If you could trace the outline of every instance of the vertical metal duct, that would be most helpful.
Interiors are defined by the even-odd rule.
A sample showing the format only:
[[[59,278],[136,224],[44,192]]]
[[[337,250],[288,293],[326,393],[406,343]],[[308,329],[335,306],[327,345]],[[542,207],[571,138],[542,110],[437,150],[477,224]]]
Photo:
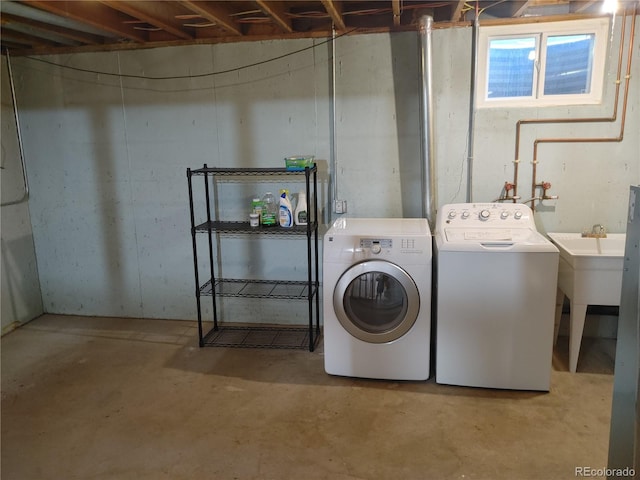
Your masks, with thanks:
[[[418,30],[420,46],[420,81],[421,85],[420,104],[421,159],[423,167],[422,173],[423,195],[423,216],[427,219],[432,230],[435,224],[437,199],[435,171],[433,111],[432,88],[432,38],[433,16],[422,16],[419,21]]]
[[[470,91],[469,116],[468,137],[468,143],[467,147],[468,151],[467,164],[467,184],[466,203],[472,203],[473,173],[474,149],[475,113],[475,96],[477,73],[478,44],[479,28],[479,20],[477,14],[473,23],[472,34],[472,57],[471,68]]]

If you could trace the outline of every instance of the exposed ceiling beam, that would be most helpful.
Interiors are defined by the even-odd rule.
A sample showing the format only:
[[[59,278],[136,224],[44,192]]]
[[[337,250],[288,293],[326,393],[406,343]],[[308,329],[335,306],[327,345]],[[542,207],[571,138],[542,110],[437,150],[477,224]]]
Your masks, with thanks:
[[[521,17],[528,8],[535,5],[535,0],[527,0],[525,1],[517,1],[511,3],[511,17]]]
[[[530,0],[531,2],[531,6],[538,7],[549,6],[566,5],[570,3],[570,0]]]
[[[464,20],[466,12],[476,7],[484,13],[483,24],[488,25],[492,22],[529,22],[565,20],[590,16],[598,10],[602,0],[122,0],[0,0],[2,13],[2,46],[26,45],[21,49],[16,49],[14,55],[33,53],[48,54],[60,51],[73,52],[122,50],[173,45],[185,45],[269,40],[287,38],[319,38],[326,35],[330,21],[339,32],[346,32],[349,27],[358,27],[358,33],[377,33],[413,30],[420,15],[430,14],[439,28],[449,28]],[[619,0],[622,2],[636,4],[638,0]],[[530,14],[541,15],[535,19],[526,19]]]
[[[35,31],[52,34],[85,44],[103,44],[101,37],[87,33],[58,26],[6,13],[2,13],[2,25],[23,25],[28,27]]]
[[[336,29],[345,31],[346,27],[342,13],[343,11],[342,3],[339,3],[333,0],[322,0],[322,3],[325,9],[330,16]]]
[[[46,46],[57,45],[57,43],[55,42],[31,35],[20,32],[14,31],[9,29],[3,28],[2,31],[2,41],[9,40],[19,44],[33,46]]]
[[[96,2],[58,1],[24,0],[23,3],[59,16],[71,19],[111,33],[121,37],[141,43],[146,41],[148,37],[133,29],[133,27],[124,23],[120,13],[106,6]]]
[[[393,25],[395,26],[399,26],[400,25],[401,15],[401,11],[400,0],[392,0],[393,21]]]
[[[269,0],[256,0],[255,2],[263,12],[267,15],[281,28],[288,33],[292,33],[293,31],[292,23],[290,18],[286,16],[286,11],[283,3]]]
[[[466,0],[458,0],[452,4],[452,11],[450,19],[450,21],[455,22],[457,22],[461,20],[462,15],[462,11],[466,2]]]
[[[194,37],[181,29],[181,25],[175,25],[175,18],[169,10],[166,2],[138,2],[134,5],[133,3],[125,1],[107,0],[101,0],[101,3],[115,10],[119,11],[163,30],[179,38],[190,40]],[[138,7],[144,5],[144,9]]]
[[[243,35],[241,28],[235,20],[230,16],[230,12],[228,11],[219,3],[214,5],[214,2],[201,1],[195,0],[182,0],[181,5],[193,12],[229,31],[231,34],[240,36]]]
[[[581,13],[587,10],[595,4],[598,3],[598,0],[571,0],[570,5],[570,13]]]
[[[20,43],[16,41],[16,42],[9,40],[3,37],[2,42],[2,47],[7,49],[10,51],[15,49],[16,50],[21,50],[26,48],[24,47],[29,47],[29,43]]]

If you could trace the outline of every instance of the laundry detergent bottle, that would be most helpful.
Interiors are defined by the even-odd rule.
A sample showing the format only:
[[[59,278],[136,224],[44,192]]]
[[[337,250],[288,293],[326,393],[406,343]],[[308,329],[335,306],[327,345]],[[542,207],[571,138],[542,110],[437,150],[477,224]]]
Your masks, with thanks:
[[[279,223],[281,227],[289,228],[293,226],[294,222],[293,215],[293,211],[291,203],[287,195],[286,191],[282,191],[280,195],[279,219]]]
[[[308,214],[306,196],[306,192],[298,192],[298,198],[297,205],[294,214],[294,221],[296,225],[307,225],[308,219]]]

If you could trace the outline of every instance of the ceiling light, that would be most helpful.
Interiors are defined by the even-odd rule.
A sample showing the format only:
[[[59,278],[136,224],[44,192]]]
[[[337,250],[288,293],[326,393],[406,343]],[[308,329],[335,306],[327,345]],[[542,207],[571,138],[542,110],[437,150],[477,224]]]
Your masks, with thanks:
[[[603,13],[615,14],[618,8],[618,1],[616,0],[604,0],[602,8]]]

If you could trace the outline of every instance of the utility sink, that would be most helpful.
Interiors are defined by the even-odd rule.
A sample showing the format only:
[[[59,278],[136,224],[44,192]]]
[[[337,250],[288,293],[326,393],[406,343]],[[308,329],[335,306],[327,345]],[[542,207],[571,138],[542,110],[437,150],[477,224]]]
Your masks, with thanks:
[[[557,337],[564,296],[570,299],[570,362],[569,366],[571,373],[576,371],[587,306],[596,305],[618,306],[620,302],[624,253],[626,234],[607,234],[605,238],[584,237],[579,233],[548,233],[549,238],[560,250],[560,260],[558,274],[558,292],[556,304],[555,339]]]

